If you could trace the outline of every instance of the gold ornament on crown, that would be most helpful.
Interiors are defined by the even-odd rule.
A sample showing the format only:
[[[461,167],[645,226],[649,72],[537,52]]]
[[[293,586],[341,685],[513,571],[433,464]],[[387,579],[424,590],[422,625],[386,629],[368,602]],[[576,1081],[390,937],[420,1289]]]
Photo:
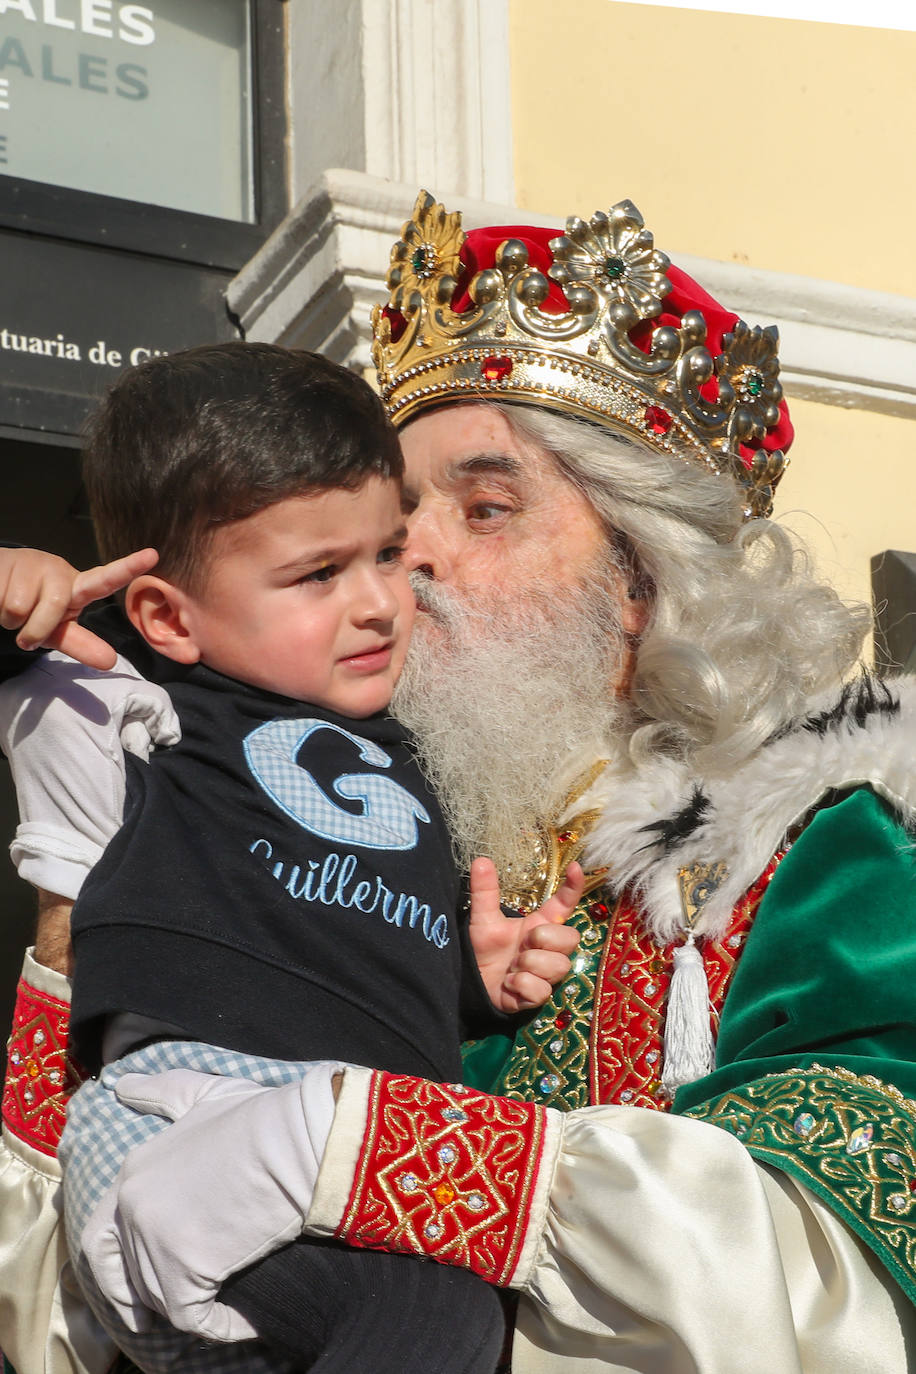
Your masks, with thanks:
[[[744,489],[746,517],[770,515],[773,489],[788,462],[783,452],[758,450],[748,468],[739,456],[738,445],[761,439],[778,421],[781,395],[776,327],[750,327],[740,320],[722,339],[722,352],[714,356],[706,345],[706,323],[700,310],[686,311],[679,326],[657,325],[646,353],[629,337],[636,326],[657,319],[671,287],[666,274],[671,261],[656,248],[637,208],[627,199],[590,219],[568,218],[565,234],[549,241],[554,261],[547,275],[530,265],[525,243],[509,238],[497,249],[495,266],[478,272],[468,287],[473,306],[458,314],[451,308],[461,268],[459,254],[465,238],[459,213],[450,213],[423,191],[392,252],[388,276],[389,308],[404,317],[403,333],[393,340],[390,319],[378,305],[373,309],[373,357],[388,415],[399,425],[429,405],[479,398],[526,402],[623,429],[651,447],[730,475]],[[562,289],[570,308],[563,314],[541,309],[554,282]],[[705,398],[701,389],[714,377],[719,387],[716,400]]]

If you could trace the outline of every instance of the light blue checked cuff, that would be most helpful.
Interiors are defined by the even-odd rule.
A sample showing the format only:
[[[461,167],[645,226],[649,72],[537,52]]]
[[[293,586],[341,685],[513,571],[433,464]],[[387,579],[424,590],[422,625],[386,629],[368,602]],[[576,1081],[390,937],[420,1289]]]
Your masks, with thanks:
[[[230,1077],[244,1077],[265,1086],[277,1086],[300,1079],[311,1065],[307,1063],[271,1060],[220,1049],[198,1042],[161,1041],[129,1054],[105,1067],[98,1079],[86,1082],[70,1101],[66,1127],[58,1150],[64,1173],[64,1209],[66,1229],[73,1263],[90,1308],[115,1341],[147,1374],[291,1374],[296,1362],[273,1352],[254,1340],[233,1345],[209,1344],[188,1333],[179,1331],[157,1316],[149,1330],[139,1333],[129,1331],[98,1289],[81,1249],[82,1233],[104,1193],[113,1184],[128,1152],[171,1124],[160,1116],[140,1113],[120,1103],[114,1089],[119,1079],[128,1073],[154,1075],[179,1067]]]

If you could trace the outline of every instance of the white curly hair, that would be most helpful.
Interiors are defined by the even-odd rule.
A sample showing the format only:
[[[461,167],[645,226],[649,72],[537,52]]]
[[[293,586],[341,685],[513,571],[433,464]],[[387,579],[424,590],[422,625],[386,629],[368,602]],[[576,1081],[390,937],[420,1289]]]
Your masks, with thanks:
[[[657,752],[678,753],[708,775],[729,771],[804,710],[810,698],[839,683],[855,668],[872,621],[868,606],[843,603],[833,589],[815,578],[809,556],[797,540],[770,519],[742,523],[742,498],[734,481],[597,426],[526,405],[496,404],[516,437],[551,453],[564,474],[585,494],[607,527],[612,554],[625,563],[635,593],[646,597],[651,612],[638,646],[631,698],[634,712],[628,752],[635,763]]]

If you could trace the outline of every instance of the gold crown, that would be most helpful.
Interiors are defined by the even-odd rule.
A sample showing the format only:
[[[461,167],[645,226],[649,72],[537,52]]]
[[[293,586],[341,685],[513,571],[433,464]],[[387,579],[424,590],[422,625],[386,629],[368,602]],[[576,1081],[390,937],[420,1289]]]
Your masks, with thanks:
[[[423,191],[391,252],[388,307],[372,310],[373,356],[387,413],[400,426],[421,409],[464,399],[495,399],[540,405],[628,432],[650,446],[732,476],[744,490],[746,517],[771,514],[773,489],[788,461],[782,450],[762,446],[781,418],[777,328],[750,327],[736,318],[714,355],[707,343],[707,322],[700,308],[686,310],[678,325],[648,323],[660,316],[671,288],[668,257],[656,249],[637,207],[625,200],[586,221],[571,216],[564,234],[549,241],[554,261],[547,274],[530,264],[528,246],[519,238],[508,238],[496,249],[494,266],[478,271],[467,288],[471,305],[457,313],[453,308],[465,239],[460,213],[450,213]],[[542,309],[554,282],[560,287],[569,307],[563,312]],[[630,335],[640,324],[649,331],[649,350],[639,348]],[[702,393],[712,378],[716,383],[713,400]],[[391,330],[398,314],[404,327]]]

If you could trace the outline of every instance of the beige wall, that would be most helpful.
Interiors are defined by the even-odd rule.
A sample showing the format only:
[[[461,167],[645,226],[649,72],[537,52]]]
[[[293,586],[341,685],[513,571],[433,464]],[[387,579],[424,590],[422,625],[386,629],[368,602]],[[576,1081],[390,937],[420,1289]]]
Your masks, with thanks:
[[[509,0],[516,202],[535,212],[585,215],[627,196],[639,206],[658,246],[676,258],[679,252],[916,297],[916,180],[911,144],[916,126],[916,33],[769,19],[597,0],[572,0],[561,13],[554,0]],[[775,510],[810,541],[819,567],[847,597],[869,599],[869,556],[886,548],[916,549],[916,422],[873,412],[802,402],[789,396],[797,438]]]
[[[510,15],[516,190],[519,205],[540,211],[588,214],[626,196],[637,203],[661,246],[676,245],[682,252],[916,296],[916,182],[912,144],[916,123],[916,33],[771,19],[598,0],[571,0],[561,12],[554,0],[510,0]]]
[[[845,409],[789,398],[796,434],[789,467],[778,490],[774,514],[810,543],[820,572],[846,597],[862,600],[870,598],[869,557],[888,548],[916,551],[916,425],[909,421],[872,412]]]

